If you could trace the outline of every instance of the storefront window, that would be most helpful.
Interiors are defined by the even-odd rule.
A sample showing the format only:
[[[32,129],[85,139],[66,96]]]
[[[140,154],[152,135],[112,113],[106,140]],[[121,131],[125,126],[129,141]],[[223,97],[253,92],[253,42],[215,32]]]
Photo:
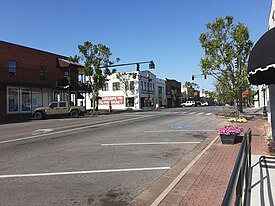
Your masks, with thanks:
[[[59,91],[54,91],[53,96],[53,101],[61,101],[61,92]]]
[[[19,111],[19,88],[14,88],[8,87],[7,90],[7,107],[8,113],[18,113]]]
[[[21,111],[24,112],[30,112],[31,110],[31,93],[30,89],[26,88],[22,88],[24,89],[21,89]]]
[[[39,107],[43,106],[42,101],[42,90],[39,88],[33,88],[32,91],[32,103],[31,108],[33,113],[34,111],[37,107]],[[48,104],[49,103],[45,104],[48,105]]]
[[[134,107],[134,97],[129,97],[131,98],[126,98],[126,107]]]

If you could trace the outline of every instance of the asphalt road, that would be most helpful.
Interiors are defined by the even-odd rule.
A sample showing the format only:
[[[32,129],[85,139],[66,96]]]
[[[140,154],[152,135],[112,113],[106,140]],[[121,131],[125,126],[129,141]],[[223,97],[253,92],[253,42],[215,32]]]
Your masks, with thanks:
[[[0,205],[29,205],[107,205],[111,206],[126,205],[167,171],[171,169],[184,155],[190,152],[193,148],[210,135],[216,135],[216,126],[221,120],[215,117],[214,112],[221,108],[215,107],[196,107],[194,108],[184,108],[168,109],[156,111],[124,113],[112,115],[72,119],[68,118],[62,119],[52,119],[0,125],[1,136],[0,141]]]

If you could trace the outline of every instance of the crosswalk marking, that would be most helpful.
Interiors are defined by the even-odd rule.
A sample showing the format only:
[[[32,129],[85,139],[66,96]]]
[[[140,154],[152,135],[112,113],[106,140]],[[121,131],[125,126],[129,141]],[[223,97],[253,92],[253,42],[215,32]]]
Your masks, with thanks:
[[[164,113],[168,115],[170,114],[181,115],[183,114],[188,115],[204,115],[209,116],[213,114],[213,113],[200,112],[188,111],[190,112],[186,111],[167,111],[163,112],[159,111],[153,111],[151,112],[147,112],[147,114],[164,114]],[[133,114],[125,114],[125,116],[143,116],[144,114],[145,113],[141,113],[137,112]]]

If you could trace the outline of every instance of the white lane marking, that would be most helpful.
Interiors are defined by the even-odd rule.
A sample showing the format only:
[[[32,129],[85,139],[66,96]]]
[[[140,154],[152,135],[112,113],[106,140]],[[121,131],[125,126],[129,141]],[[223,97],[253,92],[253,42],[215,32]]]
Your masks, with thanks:
[[[204,112],[199,112],[201,113],[197,113],[200,115],[204,114]]]
[[[151,131],[143,131],[146,133],[158,133],[161,132],[159,133],[164,132],[212,132],[216,130],[187,130],[183,129],[181,130],[165,130]]]
[[[204,115],[210,116],[208,115],[212,115],[212,113],[208,113]]]
[[[39,129],[34,131],[33,131],[32,135],[36,135],[40,133],[44,133],[51,132],[54,130],[52,129]]]
[[[46,173],[40,173],[26,174],[22,174],[4,175],[0,175],[0,178],[8,178],[27,177],[37,177],[50,176],[69,175],[88,174],[104,173],[119,172],[125,172],[142,171],[161,170],[168,170],[172,168],[170,167],[154,167],[150,168],[137,168],[123,169],[119,169],[101,170],[81,171],[65,172]]]
[[[191,113],[187,113],[190,115],[197,113],[195,112],[189,112]]]
[[[186,114],[188,112],[184,111],[186,112],[181,112],[182,114]]]
[[[95,127],[109,125],[119,123],[126,122],[134,120],[142,119],[147,117],[149,116],[145,116],[141,117],[138,117],[129,119],[114,121],[112,122],[102,123],[94,125],[87,126],[75,128],[63,130],[64,131],[59,131],[48,133],[47,133],[36,135],[31,136],[27,137],[20,138],[9,140],[4,141],[0,141],[0,144],[10,143],[13,142],[36,138],[46,136],[57,134],[65,133],[69,132],[76,131],[84,129],[93,128]]]
[[[177,144],[198,144],[201,142],[148,142],[146,143],[119,143],[105,144],[101,144],[101,146],[123,146],[138,145],[162,145]]]

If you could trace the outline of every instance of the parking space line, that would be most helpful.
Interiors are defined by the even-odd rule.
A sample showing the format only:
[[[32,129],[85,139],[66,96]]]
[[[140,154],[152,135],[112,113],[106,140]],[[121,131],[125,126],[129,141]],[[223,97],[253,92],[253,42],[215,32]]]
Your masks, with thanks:
[[[150,168],[137,168],[123,169],[119,169],[101,170],[81,171],[65,172],[47,173],[40,173],[26,174],[22,174],[4,175],[0,175],[0,179],[6,178],[10,178],[29,177],[36,177],[51,176],[70,175],[88,174],[105,173],[122,172],[126,172],[143,171],[162,170],[168,170],[172,168],[170,167],[152,167]]]
[[[198,144],[201,142],[148,142],[146,143],[119,143],[105,144],[101,144],[101,146],[124,146],[139,145],[167,145],[171,144],[169,145],[174,144]]]

